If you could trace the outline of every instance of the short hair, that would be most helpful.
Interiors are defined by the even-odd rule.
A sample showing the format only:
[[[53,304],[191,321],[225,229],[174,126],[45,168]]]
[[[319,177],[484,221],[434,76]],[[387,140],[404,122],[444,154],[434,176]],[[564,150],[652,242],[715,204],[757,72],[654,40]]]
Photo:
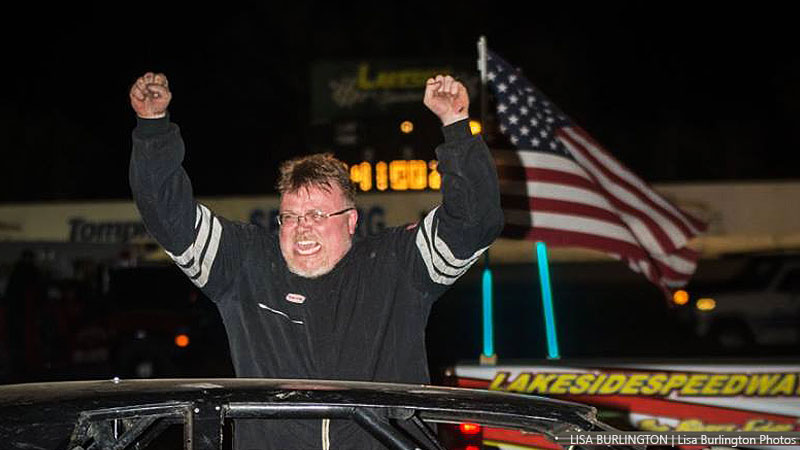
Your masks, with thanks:
[[[347,165],[329,153],[319,153],[300,157],[285,161],[280,166],[280,175],[276,186],[281,195],[298,191],[299,189],[314,186],[329,192],[334,183],[340,187],[347,201],[354,205],[356,192],[355,185],[351,182]]]

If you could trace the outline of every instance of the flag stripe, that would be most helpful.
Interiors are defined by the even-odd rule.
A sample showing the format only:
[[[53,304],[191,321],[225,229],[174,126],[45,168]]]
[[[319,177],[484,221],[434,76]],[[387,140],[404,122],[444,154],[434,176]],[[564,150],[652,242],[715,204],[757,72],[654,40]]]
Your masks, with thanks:
[[[516,189],[512,192],[517,195],[503,195],[502,200],[504,209],[506,209],[506,221],[538,226],[540,222],[531,222],[530,217],[536,216],[527,216],[528,211],[564,213],[570,215],[583,216],[611,223],[621,227],[627,226],[618,215],[618,211],[609,205],[605,198],[599,196],[592,192],[581,189],[547,183],[528,182],[526,192],[520,195],[520,190]],[[656,258],[663,264],[680,272],[693,271],[695,266],[686,259],[696,259],[696,253],[690,250],[683,250],[680,254],[672,255],[667,255],[661,252],[652,253],[652,258]],[[567,221],[571,227],[582,226],[596,222]],[[501,192],[508,192],[504,187],[508,182],[501,182]],[[630,242],[638,241],[636,237],[629,233],[632,239],[624,239]],[[593,227],[602,230],[603,226]],[[516,210],[524,210],[521,214]],[[516,182],[517,187],[521,184]],[[553,219],[549,217],[546,221]]]
[[[651,263],[665,276],[670,279],[687,281],[693,272],[683,273],[674,269],[670,266],[657,261],[650,260],[648,254],[640,247],[633,243],[595,234],[591,230],[579,231],[569,231],[562,228],[550,228],[539,226],[533,228],[508,221],[503,234],[522,239],[545,242],[554,247],[570,247],[587,248],[608,253],[617,259],[621,258],[635,264],[647,263],[645,275],[650,273],[649,267]],[[639,265],[630,267],[639,273],[643,272]],[[653,281],[657,282],[657,275]]]
[[[505,183],[500,183],[500,190],[501,194],[510,195],[525,195],[532,197],[550,199],[562,199],[571,202],[593,206],[607,210],[616,213],[616,209],[612,206],[606,198],[593,187],[584,188],[561,184],[547,183],[543,183],[536,181],[532,181],[525,184],[524,192],[521,185],[513,185],[509,186]]]
[[[589,233],[604,237],[626,242],[635,245],[639,244],[630,231],[623,226],[615,223],[589,217],[557,213],[534,211],[506,210],[505,217],[507,223],[523,225],[530,224],[535,228],[550,228],[573,232]]]
[[[567,232],[562,229],[552,229],[541,227],[532,228],[518,225],[513,223],[507,223],[505,231],[512,235],[521,236],[528,240],[547,242],[550,245],[556,247],[580,247],[598,250],[618,255],[624,253],[634,256],[645,257],[645,252],[639,247],[635,243],[631,243],[584,232],[575,232],[571,231]]]
[[[688,260],[695,260],[699,257],[699,253],[696,251],[687,246],[676,250],[675,254],[676,254]]]
[[[688,220],[690,216],[673,205],[657,193],[636,175],[632,173],[599,145],[583,129],[576,127],[563,128],[563,133],[568,136],[574,142],[587,152],[587,156],[591,157],[596,163],[607,175],[633,192],[637,192],[641,199],[652,207],[670,218],[672,222],[681,227],[685,235],[690,236],[701,231],[692,221]]]
[[[638,211],[616,201],[611,197],[606,196],[595,186],[583,184],[580,188],[550,183],[529,182],[525,184],[525,191],[522,191],[522,186],[518,183],[509,185],[507,182],[501,181],[500,186],[501,194],[510,195],[527,195],[531,198],[556,200],[560,199],[580,205],[590,206],[605,210],[617,216],[615,223],[621,223],[623,218],[632,216],[649,223],[644,227],[635,223],[631,225],[633,219],[625,221],[626,226],[631,226],[640,233],[636,234],[639,241],[644,241],[644,245],[657,253],[664,253],[664,247],[669,248],[670,244],[665,236],[659,230],[658,226],[648,217],[636,217],[640,215]],[[615,203],[614,207],[610,204],[609,200]]]
[[[641,187],[644,187],[643,191],[653,203],[658,205],[674,216],[675,220],[683,222],[690,230],[691,235],[697,234],[706,230],[706,224],[685,211],[676,206],[651,189],[646,183],[626,168],[598,143],[584,130],[579,127],[575,127],[570,129],[579,135],[589,144],[589,148],[593,149],[603,156],[603,159],[611,162],[622,171],[628,172],[634,183]]]
[[[608,190],[609,194],[620,200],[621,204],[625,204],[634,210],[640,210],[642,214],[637,217],[648,217],[657,223],[648,223],[648,226],[654,229],[663,230],[664,236],[668,241],[660,239],[662,247],[668,252],[685,245],[694,232],[688,228],[686,223],[675,218],[673,214],[653,202],[649,197],[655,193],[647,187],[644,192],[634,186],[626,179],[621,178],[615,173],[608,170],[603,161],[598,160],[597,156],[601,153],[598,149],[593,150],[584,146],[585,141],[575,141],[564,135],[567,146],[579,160],[583,159],[582,164],[597,178],[598,182]]]
[[[584,169],[579,166],[575,161],[562,156],[530,150],[521,149],[517,151],[503,150],[492,150],[492,154],[498,167],[504,166],[513,167],[531,167],[552,170],[575,175],[580,176],[587,179],[591,179]]]
[[[504,210],[512,211],[514,210],[546,212],[571,214],[593,218],[606,221],[623,227],[626,225],[612,211],[594,206],[564,200],[544,198],[536,198],[521,196],[512,196],[506,195],[501,197],[501,205]]]
[[[565,173],[554,170],[524,167],[525,179],[533,179],[543,181],[551,181],[580,186],[595,193],[586,195],[589,204],[601,205],[610,210],[615,210],[605,200],[601,201],[602,191],[588,180],[580,176],[576,176],[572,173]],[[645,237],[647,245],[657,253],[664,253],[666,249],[674,248],[674,244],[654,220],[645,214],[621,201],[615,201],[615,197],[610,197],[615,206],[635,218],[646,222],[646,228],[641,231],[651,235]],[[501,193],[520,194],[522,183],[509,182],[509,173],[515,173],[514,179],[522,178],[519,174],[521,167],[501,166],[498,170],[501,180]],[[526,191],[531,195],[539,196],[536,184],[532,182],[527,184]],[[588,203],[572,196],[571,200],[582,203]],[[552,191],[553,188],[544,187],[540,189]],[[548,198],[559,198],[551,193]],[[562,160],[565,158],[552,158]],[[534,158],[529,161],[536,161]]]
[[[684,245],[688,239],[684,233],[671,221],[649,205],[641,196],[638,191],[629,189],[624,182],[606,171],[584,149],[567,138],[563,138],[567,147],[589,172],[594,175],[598,183],[608,194],[609,199],[614,206],[618,208],[629,225],[640,238],[642,242],[651,252],[662,253],[671,251]]]
[[[542,182],[549,182],[582,187],[600,193],[602,193],[591,180],[570,173],[566,173],[550,169],[542,169],[534,167],[514,168],[504,166],[498,169],[498,174],[501,184],[515,181],[520,182],[534,180]]]

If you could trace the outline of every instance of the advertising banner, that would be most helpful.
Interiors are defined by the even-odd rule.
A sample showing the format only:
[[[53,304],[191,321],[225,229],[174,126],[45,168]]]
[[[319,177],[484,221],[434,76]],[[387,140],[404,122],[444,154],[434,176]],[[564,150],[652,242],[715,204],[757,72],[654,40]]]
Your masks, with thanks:
[[[772,433],[800,431],[800,364],[762,364],[758,363],[700,364],[638,364],[592,363],[570,364],[566,362],[558,365],[501,365],[495,366],[457,365],[454,372],[458,386],[550,397],[592,405],[602,410],[616,412],[625,418],[627,429],[654,432],[757,432]],[[488,431],[484,437],[507,443],[537,447],[554,445],[512,433],[494,436]],[[700,448],[689,445],[682,445],[686,448]],[[773,448],[757,445],[752,448]]]

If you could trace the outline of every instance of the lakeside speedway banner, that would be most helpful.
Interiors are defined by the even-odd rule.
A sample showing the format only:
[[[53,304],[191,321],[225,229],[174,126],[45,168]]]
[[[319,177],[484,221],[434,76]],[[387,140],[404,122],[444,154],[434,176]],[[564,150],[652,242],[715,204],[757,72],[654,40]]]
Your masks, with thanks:
[[[633,430],[655,432],[756,432],[775,433],[800,431],[800,364],[711,364],[619,364],[599,362],[572,365],[564,364],[482,366],[476,365],[458,365],[453,369],[458,387],[477,388],[548,397],[588,404],[602,411],[615,411],[626,423],[613,425]],[[488,444],[501,448],[560,448],[542,438],[489,429],[484,431],[484,439]],[[771,449],[780,447],[754,445],[749,448]],[[686,449],[703,448],[702,446],[682,445]]]

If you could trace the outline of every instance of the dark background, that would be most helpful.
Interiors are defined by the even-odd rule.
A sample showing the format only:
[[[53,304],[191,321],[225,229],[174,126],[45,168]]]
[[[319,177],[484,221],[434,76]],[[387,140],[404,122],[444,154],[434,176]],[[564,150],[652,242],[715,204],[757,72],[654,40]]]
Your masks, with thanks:
[[[1,32],[4,87],[0,92],[0,145],[3,171],[0,177],[0,202],[60,199],[130,198],[126,172],[134,117],[127,102],[127,87],[147,69],[168,74],[174,93],[171,115],[182,127],[189,149],[186,162],[198,195],[271,194],[277,162],[308,150],[310,66],[318,60],[405,59],[451,60],[475,57],[477,37],[486,34],[490,47],[516,65],[561,108],[643,178],[651,182],[796,178],[795,154],[799,143],[793,126],[800,107],[800,64],[792,15],[783,10],[709,9],[672,5],[658,9],[648,6],[552,9],[514,3],[373,3],[341,5],[295,1],[274,5],[227,2],[214,7],[179,4],[108,5],[104,4],[44,6],[36,3],[7,10]]]
[[[149,70],[167,73],[174,96],[170,110],[189,146],[185,162],[198,196],[272,194],[277,163],[310,150],[310,70],[314,61],[418,59],[443,63],[475,57],[477,37],[486,34],[490,47],[518,67],[565,112],[648,182],[783,179],[797,178],[796,154],[800,141],[793,125],[800,112],[800,62],[793,14],[782,10],[708,9],[675,5],[553,9],[513,3],[380,3],[337,5],[295,1],[279,5],[227,2],[209,8],[186,4],[31,4],[4,10],[0,107],[0,203],[84,199],[130,199],[127,177],[131,130],[135,122],[126,94],[136,77]],[[553,283],[559,287],[557,309],[563,355],[570,357],[685,357],[726,354],[693,337],[649,283],[617,262],[602,266],[553,266]],[[140,343],[139,328],[175,320],[175,328],[163,331],[159,364],[176,358],[170,339],[190,308],[201,340],[191,345],[200,356],[177,372],[154,372],[198,376],[231,374],[215,309],[170,265],[168,282],[162,273],[128,282],[141,288],[169,282],[183,293],[170,297],[180,303],[171,318],[131,319],[121,298],[86,297],[120,310],[94,312],[107,330],[117,330],[99,343],[78,341],[73,345],[108,349],[110,355],[95,372],[71,365],[72,348],[55,355],[38,354],[24,380],[78,378],[123,373],[133,377],[140,347],[109,347]],[[457,359],[477,358],[480,348],[480,268],[474,268],[433,310],[428,331],[428,348],[434,376]],[[496,348],[502,358],[542,358],[546,354],[539,307],[534,265],[506,268],[516,276],[497,281]],[[565,274],[603,269],[609,273],[609,285],[586,284]],[[103,283],[90,266],[88,280]],[[763,349],[751,348],[747,356],[764,355]],[[785,347],[776,354],[797,354]],[[63,317],[55,308],[48,317]],[[41,339],[59,340],[57,333]],[[472,117],[480,115],[474,103]]]

